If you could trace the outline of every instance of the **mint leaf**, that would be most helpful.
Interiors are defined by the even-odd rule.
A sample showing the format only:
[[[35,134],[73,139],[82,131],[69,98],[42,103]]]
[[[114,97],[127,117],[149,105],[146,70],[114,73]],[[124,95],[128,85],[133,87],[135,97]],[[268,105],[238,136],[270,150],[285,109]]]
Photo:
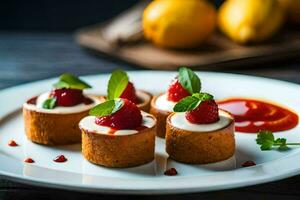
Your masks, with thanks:
[[[194,93],[192,96],[197,98],[202,101],[211,100],[215,99],[214,98],[213,95],[212,95],[208,93]]]
[[[126,87],[129,81],[129,79],[126,72],[125,72],[121,70],[115,70],[111,75],[108,85],[107,93],[108,95],[108,100],[113,100],[111,99],[119,98],[122,94]]]
[[[198,107],[202,101],[211,100],[213,99],[213,96],[207,93],[195,93],[191,96],[189,96],[184,98],[175,105],[173,109],[174,112],[184,112],[192,110]]]
[[[89,114],[93,116],[102,117],[110,115],[116,112],[120,109],[121,109],[124,104],[124,102],[120,99],[116,100],[109,100],[96,106],[90,110]]]
[[[192,95],[194,93],[199,93],[201,89],[201,83],[199,77],[190,69],[183,67],[182,66],[179,70],[179,76],[178,78],[179,82],[182,86],[184,88]]]
[[[63,88],[70,88],[70,85],[68,83],[61,81],[58,82],[54,84],[53,83],[54,88],[58,88],[56,89]]]
[[[201,102],[197,97],[191,96],[189,96],[182,99],[182,100],[175,105],[173,109],[175,113],[176,112],[183,112],[192,110],[198,106]]]
[[[65,73],[66,74],[62,74],[59,79],[59,82],[55,83],[53,86],[56,88],[64,88],[77,89],[81,90],[89,88],[91,88],[91,86],[85,82],[81,80],[77,77],[71,74]]]
[[[44,101],[42,107],[45,109],[53,109],[55,106],[56,102],[56,98],[48,98],[48,99]]]

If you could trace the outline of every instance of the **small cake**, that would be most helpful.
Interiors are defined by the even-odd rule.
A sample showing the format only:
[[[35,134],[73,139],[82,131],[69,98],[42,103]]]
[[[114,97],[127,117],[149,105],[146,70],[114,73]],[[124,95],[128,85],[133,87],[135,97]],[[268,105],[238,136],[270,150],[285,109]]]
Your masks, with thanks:
[[[166,135],[166,150],[170,157],[175,160],[180,162],[194,164],[206,164],[221,161],[228,159],[234,155],[235,151],[234,126],[234,120],[230,113],[219,109],[212,96],[206,93],[199,93],[185,98],[175,105],[174,110],[177,113],[173,113],[167,118]]]
[[[84,89],[90,88],[89,85],[71,74],[63,74],[60,78],[59,82],[55,84],[52,90],[30,99],[23,104],[23,113],[26,136],[30,140],[36,143],[48,145],[57,145],[77,143],[81,143],[81,133],[78,124],[81,119],[88,115],[89,110],[96,105],[99,101],[96,97],[82,93]]]
[[[196,74],[192,70],[183,67],[179,69],[179,75],[175,78],[174,78],[169,87],[167,92],[154,97],[151,102],[150,113],[156,117],[157,121],[157,136],[164,138],[166,133],[166,120],[169,115],[173,112],[173,108],[177,102],[178,102],[182,99],[195,93],[200,92],[201,84],[200,80]]]
[[[141,90],[136,90],[135,87],[131,81],[130,83],[127,73],[121,70],[117,70],[112,73],[108,83],[107,94],[107,95],[106,99],[111,100],[111,99],[120,98],[127,99],[136,104],[139,109],[146,112],[149,112],[151,99],[152,99],[152,95],[148,92]]]
[[[82,132],[82,153],[87,160],[95,164],[115,168],[121,168],[137,166],[151,162],[154,158],[155,137],[156,129],[156,119],[151,115],[142,111],[132,102],[126,99],[119,98],[114,100],[109,100],[96,106],[90,111],[90,115],[80,121],[79,126]]]

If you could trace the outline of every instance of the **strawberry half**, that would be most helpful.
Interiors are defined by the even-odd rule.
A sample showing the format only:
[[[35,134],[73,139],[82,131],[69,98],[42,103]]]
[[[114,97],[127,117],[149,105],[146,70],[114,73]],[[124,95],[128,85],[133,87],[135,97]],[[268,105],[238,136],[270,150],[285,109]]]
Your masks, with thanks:
[[[168,94],[167,98],[169,101],[178,102],[182,99],[186,97],[192,95],[185,89],[184,89],[180,83],[177,78],[170,84],[170,85],[168,89],[167,96]]]
[[[218,110],[219,112],[218,106],[214,100],[207,100],[201,102],[198,107],[193,110],[186,112],[185,116],[188,121],[195,124],[207,124],[217,122],[219,119],[219,115]]]
[[[123,129],[134,129],[140,126],[142,122],[142,117],[141,112],[137,106],[132,102],[131,101],[126,99],[121,99],[125,102],[121,109],[114,113],[108,116],[102,117],[98,117],[96,118],[95,123],[99,125],[111,127],[111,128],[120,130]]]
[[[56,105],[58,106],[62,106],[67,107],[74,106],[83,102],[85,99],[84,95],[82,90],[76,89],[61,88],[59,89],[55,89],[51,91],[50,96],[51,97],[55,97],[56,99]]]
[[[134,86],[133,83],[129,82],[128,83],[125,89],[121,95],[120,98],[127,99],[136,104],[138,103],[138,99],[136,95],[136,91]]]

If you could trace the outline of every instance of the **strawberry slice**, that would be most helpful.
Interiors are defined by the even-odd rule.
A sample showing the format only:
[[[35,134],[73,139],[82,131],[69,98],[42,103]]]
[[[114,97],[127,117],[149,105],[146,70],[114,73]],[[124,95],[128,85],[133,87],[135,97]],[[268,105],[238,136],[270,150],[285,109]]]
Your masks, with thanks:
[[[218,106],[214,100],[207,100],[201,102],[198,107],[193,110],[186,112],[185,116],[188,121],[195,124],[207,124],[217,122],[219,119]]]
[[[111,128],[120,130],[123,129],[134,129],[140,126],[142,122],[142,117],[141,112],[137,106],[132,102],[131,101],[126,99],[121,99],[125,102],[121,109],[114,113],[108,116],[101,117],[97,117],[95,121],[95,123],[99,125],[111,127]]]
[[[132,82],[128,82],[128,83],[125,89],[121,95],[120,98],[122,98],[127,99],[136,104],[138,103],[138,99],[136,95],[136,91],[134,86]]]
[[[182,99],[186,97],[191,95],[187,90],[183,88],[179,81],[178,82],[177,77],[170,85],[168,89],[167,96],[167,98],[169,101],[178,102]]]

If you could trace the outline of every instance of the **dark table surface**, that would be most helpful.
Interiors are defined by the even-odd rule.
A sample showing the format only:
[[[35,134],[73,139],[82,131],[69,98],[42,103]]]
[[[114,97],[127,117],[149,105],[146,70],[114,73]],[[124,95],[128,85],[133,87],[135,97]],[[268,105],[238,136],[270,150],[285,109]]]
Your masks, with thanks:
[[[57,76],[64,72],[71,72],[78,75],[83,75],[110,72],[114,69],[119,68],[127,70],[138,70],[142,68],[110,59],[103,55],[98,56],[91,54],[79,48],[74,42],[71,34],[61,33],[20,33],[0,32],[0,89],[28,82]],[[72,191],[54,190],[54,189],[34,187],[0,179],[0,199],[58,199],[62,198],[75,200],[80,199],[116,199],[120,198],[125,199],[194,199],[207,198],[238,199],[251,199],[255,198],[264,199],[291,199],[300,198],[300,176],[296,176],[285,180],[254,186],[236,189],[205,193],[183,195],[153,196],[119,196],[79,193]],[[224,69],[218,70],[223,72],[236,73],[268,77],[294,82],[300,84],[300,59],[296,58],[279,62],[236,68]]]

